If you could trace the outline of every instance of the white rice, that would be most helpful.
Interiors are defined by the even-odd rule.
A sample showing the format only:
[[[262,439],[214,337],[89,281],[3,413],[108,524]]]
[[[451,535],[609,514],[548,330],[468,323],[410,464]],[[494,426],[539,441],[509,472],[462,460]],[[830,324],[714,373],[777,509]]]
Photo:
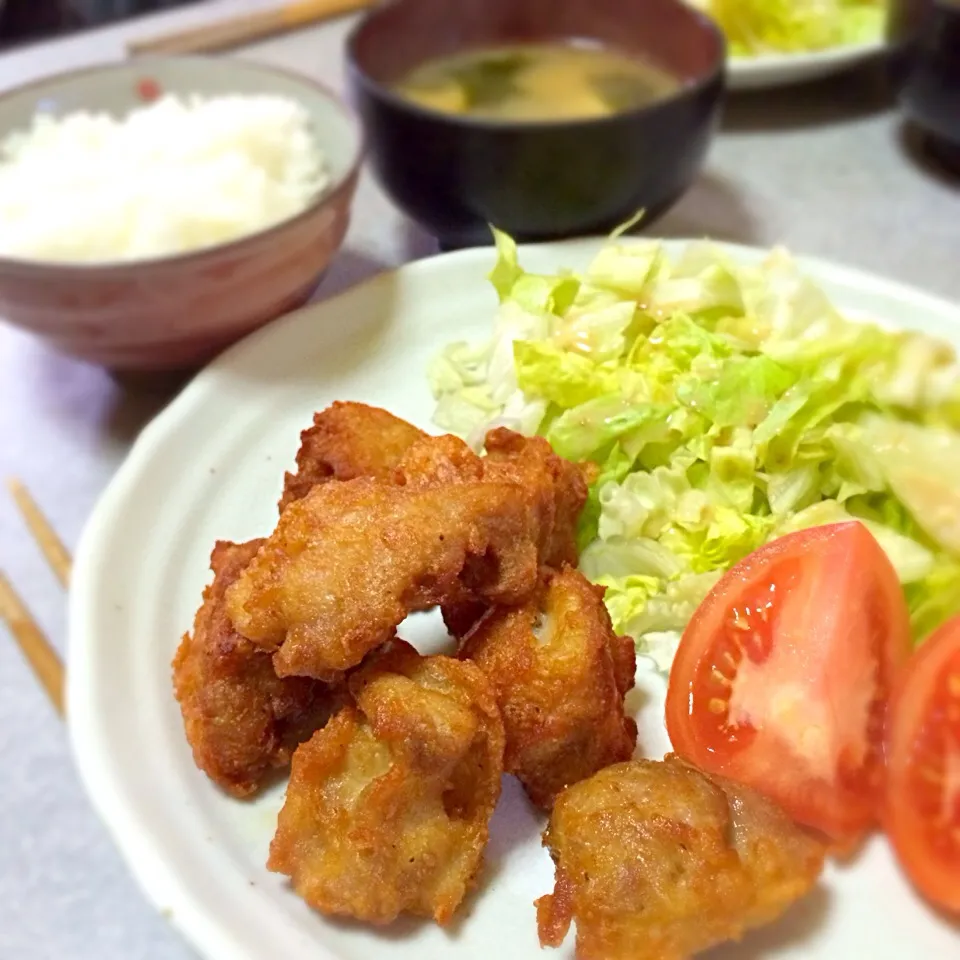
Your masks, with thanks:
[[[325,158],[311,132],[308,112],[295,101],[276,96],[231,96],[181,99],[168,95],[119,119],[80,111],[58,118],[38,113],[28,130],[13,132],[0,142],[0,254],[36,260],[86,262],[135,260],[178,253],[228,241],[262,229],[302,211],[330,183]]]

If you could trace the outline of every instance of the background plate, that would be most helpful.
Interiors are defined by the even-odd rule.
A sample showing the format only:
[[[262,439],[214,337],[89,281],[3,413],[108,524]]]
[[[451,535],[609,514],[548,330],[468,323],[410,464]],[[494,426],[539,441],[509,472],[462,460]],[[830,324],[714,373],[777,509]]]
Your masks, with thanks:
[[[496,300],[484,278],[493,261],[491,249],[474,249],[415,263],[276,322],[231,349],[198,376],[143,433],[94,511],[79,548],[70,592],[69,717],[75,756],[90,796],[145,893],[210,960],[356,960],[360,958],[488,960],[494,943],[499,960],[539,957],[532,900],[552,888],[552,864],[538,842],[543,823],[509,777],[493,825],[485,875],[456,925],[446,933],[431,924],[403,921],[383,932],[321,918],[263,866],[282,796],[282,785],[250,804],[222,796],[193,765],[171,689],[170,662],[181,634],[188,629],[208,575],[208,556],[216,538],[242,540],[267,533],[274,526],[283,473],[292,464],[300,433],[315,411],[338,399],[372,402],[429,429],[433,403],[423,374],[428,360],[446,341],[487,336]],[[851,865],[829,868],[821,888],[781,922],[713,954],[714,959],[759,957],[893,960],[960,955],[960,932],[922,905],[901,877],[882,838],[874,840]],[[841,307],[852,313],[933,332],[959,342],[960,310],[924,294],[843,268],[805,260],[804,265]],[[669,747],[662,722],[663,680],[643,672],[629,702],[639,719],[641,751],[658,757]],[[522,263],[531,271],[585,266],[599,240],[521,248]],[[445,642],[436,617],[418,616],[400,631],[420,645]],[[764,252],[729,246],[732,255],[757,260]],[[543,957],[571,958],[572,935],[562,949]]]
[[[815,53],[769,55],[754,57],[731,57],[727,64],[727,85],[730,90],[768,89],[820,79],[841,72],[883,52],[887,46],[883,40],[839,47]]]

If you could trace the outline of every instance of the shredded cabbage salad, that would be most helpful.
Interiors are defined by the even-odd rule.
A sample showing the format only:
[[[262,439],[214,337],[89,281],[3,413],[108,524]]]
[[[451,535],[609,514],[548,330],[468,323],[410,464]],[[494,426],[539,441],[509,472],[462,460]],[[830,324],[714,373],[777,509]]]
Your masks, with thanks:
[[[885,0],[689,0],[692,4],[715,19],[724,31],[733,56],[755,56],[773,53],[796,53],[817,51],[839,46],[881,40],[884,34],[887,14]]]
[[[498,425],[545,436],[561,456],[600,465],[580,527],[581,569],[607,589],[606,601],[615,625],[666,671],[683,627],[723,571],[766,541],[794,530],[858,517],[870,529],[893,561],[907,596],[915,638],[921,640],[960,608],[960,372],[952,347],[920,332],[893,332],[845,318],[781,249],[757,265],[744,265],[707,243],[692,244],[673,258],[659,241],[609,241],[583,273],[533,274],[521,269],[513,240],[496,232],[498,257],[490,279],[500,298],[491,339],[483,344],[451,343],[431,363],[428,376],[437,401],[435,423],[480,447],[487,428]]]

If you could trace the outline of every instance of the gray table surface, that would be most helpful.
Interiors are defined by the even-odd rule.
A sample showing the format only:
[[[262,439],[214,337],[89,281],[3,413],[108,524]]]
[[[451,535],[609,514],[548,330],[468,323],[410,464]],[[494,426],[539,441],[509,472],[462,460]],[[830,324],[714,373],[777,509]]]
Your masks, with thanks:
[[[784,243],[797,252],[833,258],[960,300],[960,194],[957,183],[924,162],[902,132],[880,72],[868,69],[804,89],[739,97],[732,104],[701,179],[656,229],[667,236],[705,235],[763,245]],[[15,960],[91,957],[100,960],[186,960],[192,952],[145,903],[90,808],[75,775],[65,732],[12,643],[0,636],[0,957]],[[177,385],[118,380],[101,370],[57,355],[30,337],[0,323],[0,476],[18,475],[28,484],[69,546],[74,546],[90,510],[142,427],[173,395]],[[368,176],[361,185],[346,247],[317,294],[325,297],[381,269],[434,253],[434,241],[393,209]],[[0,56],[0,89],[64,68],[121,56],[123,38],[212,18],[227,9],[270,5],[262,0],[214,0],[199,6],[107,30]],[[0,495],[0,564],[61,650],[65,648],[65,599],[5,496]],[[350,21],[340,21],[253,46],[238,55],[297,68],[340,87],[342,74],[342,41]]]

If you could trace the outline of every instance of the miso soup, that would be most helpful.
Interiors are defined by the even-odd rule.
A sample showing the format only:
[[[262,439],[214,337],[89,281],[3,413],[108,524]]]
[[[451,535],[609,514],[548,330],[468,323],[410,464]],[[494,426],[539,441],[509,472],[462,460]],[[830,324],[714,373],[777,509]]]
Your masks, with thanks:
[[[681,85],[678,79],[644,61],[604,47],[556,43],[480,49],[430,61],[409,72],[394,88],[400,95],[422,106],[445,112],[505,121],[541,121],[594,118],[641,107],[672,94]]]

